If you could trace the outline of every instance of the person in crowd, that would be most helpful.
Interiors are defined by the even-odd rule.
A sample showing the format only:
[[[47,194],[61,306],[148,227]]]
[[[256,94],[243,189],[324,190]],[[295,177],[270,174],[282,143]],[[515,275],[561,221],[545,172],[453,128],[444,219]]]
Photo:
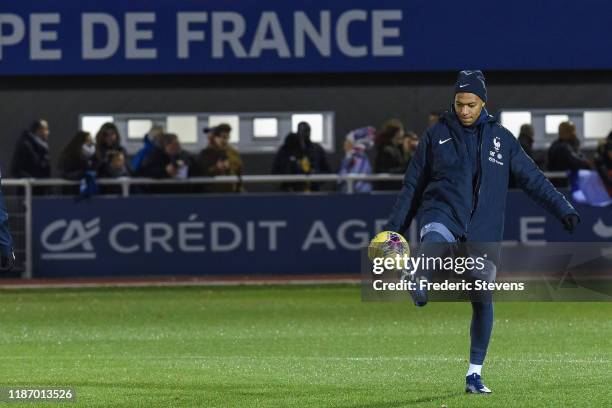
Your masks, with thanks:
[[[103,165],[99,167],[98,172],[98,176],[101,178],[113,178],[126,177],[130,176],[130,172],[126,164],[126,160],[125,156],[123,152],[119,150],[111,150],[107,152],[107,159]]]
[[[50,132],[48,122],[42,118],[33,122],[28,131],[24,132],[18,141],[15,148],[12,160],[12,175],[17,178],[49,178],[51,173],[51,169],[48,139]]]
[[[190,175],[191,159],[187,152],[183,151],[178,136],[172,133],[166,133],[161,138],[160,148],[156,147],[144,158],[138,171],[136,176],[162,179],[166,178],[185,179]]]
[[[599,149],[594,163],[595,164],[595,168],[601,178],[611,197],[612,197],[612,133],[611,131],[604,143]]]
[[[414,155],[417,149],[419,141],[418,135],[413,131],[406,131],[403,137],[402,150],[403,156],[407,166]]]
[[[311,126],[306,122],[299,122],[297,128],[297,134],[307,156],[310,162],[312,174],[320,174],[331,173],[331,168],[328,161],[327,155],[323,147],[318,143],[311,141]],[[319,189],[313,185],[313,190]]]
[[[208,145],[199,154],[196,160],[197,175],[207,177],[236,175],[240,176],[242,172],[242,162],[238,152],[228,144],[231,128],[230,126],[226,124],[221,124],[212,128],[205,128],[204,132],[208,134]],[[217,193],[238,192],[242,190],[240,183],[221,183],[205,185],[204,191]]]
[[[241,175],[242,173],[243,163],[238,150],[233,147],[229,142],[232,129],[230,125],[226,123],[221,123],[209,131],[216,132],[221,138],[222,147],[225,151],[229,162],[230,172],[231,175]]]
[[[297,128],[297,141],[300,145],[300,149],[304,152],[304,156],[301,162],[304,168],[307,168],[308,172],[304,174],[324,174],[332,172],[331,167],[327,158],[327,154],[320,144],[312,141],[311,136],[312,130],[308,122],[299,122]],[[320,183],[315,183],[310,182],[306,183],[299,183],[294,186],[299,189],[303,187],[303,191],[319,191],[321,188]]]
[[[372,168],[368,157],[366,151],[373,146],[375,134],[375,127],[364,127],[352,131],[347,134],[345,138],[344,145],[345,157],[340,165],[339,175],[355,174],[366,175],[372,174]],[[357,181],[353,183],[353,191],[360,193],[367,193],[372,191],[372,184],[367,181]],[[343,181],[338,184],[341,192],[348,193],[348,183]]]
[[[108,122],[103,124],[96,135],[95,141],[96,147],[96,155],[99,165],[102,166],[108,165],[108,151],[119,151],[123,153],[124,157],[127,157],[127,152],[121,144],[120,134],[117,127],[114,123]]]
[[[97,158],[95,154],[96,148],[92,137],[90,133],[85,131],[79,130],[73,137],[65,147],[60,154],[58,162],[58,169],[62,178],[70,180],[81,180],[87,172],[93,171],[97,171]]]
[[[581,169],[591,169],[591,163],[580,151],[580,144],[576,134],[576,126],[571,122],[563,122],[559,125],[558,132],[558,139],[553,142],[550,147],[548,153],[548,169],[551,171],[575,171]]]
[[[548,152],[548,170],[553,171],[576,171],[580,169],[591,169],[591,162],[581,153],[579,148],[580,144],[576,134],[576,126],[571,122],[567,121],[560,124],[558,130],[558,138],[551,145]],[[552,179],[554,187],[565,187],[569,184],[567,180]]]
[[[98,167],[98,178],[112,178],[129,177],[131,174],[126,164],[126,159],[124,153],[119,150],[108,150],[106,156],[106,161]],[[99,187],[103,194],[122,194],[122,187],[118,185],[104,185],[104,184]]]
[[[534,127],[530,124],[523,124],[520,128],[518,137],[517,138],[522,148],[529,157],[537,164],[539,168],[542,168],[541,163],[538,162],[534,156],[533,148],[534,140]],[[509,181],[509,188],[514,189],[519,187],[517,182],[511,173]]]
[[[304,144],[297,133],[292,132],[286,136],[283,144],[276,153],[272,167],[272,174],[295,175],[306,175],[311,174],[311,164],[306,152]],[[281,190],[289,192],[301,192],[310,191],[310,183],[298,182],[293,183],[289,182],[281,183]]]
[[[159,179],[173,179],[180,180],[185,179],[192,175],[194,166],[192,157],[185,151],[183,150],[177,135],[172,133],[165,133],[161,138],[160,146],[153,148],[149,154],[144,158],[136,175],[138,177],[145,177]],[[188,185],[161,185],[144,188],[143,191],[151,193],[190,193],[194,190]]]
[[[441,112],[437,111],[433,111],[429,113],[428,118],[428,127],[433,125],[439,121],[441,114]]]
[[[523,124],[520,128],[519,134],[518,136],[518,140],[521,146],[527,155],[533,159],[534,130],[533,126],[530,124]]]
[[[399,174],[403,174],[406,168],[406,162],[401,147],[403,143],[404,129],[403,125],[398,119],[391,119],[384,124],[381,131],[376,135],[376,144],[375,173]],[[376,183],[376,189],[381,190],[397,190],[401,185],[401,181],[382,181]]]
[[[143,161],[154,148],[158,148],[161,146],[161,142],[164,132],[164,128],[159,125],[154,125],[148,133],[144,137],[143,142],[143,146],[136,154],[131,161],[131,170],[135,173],[137,173]]]

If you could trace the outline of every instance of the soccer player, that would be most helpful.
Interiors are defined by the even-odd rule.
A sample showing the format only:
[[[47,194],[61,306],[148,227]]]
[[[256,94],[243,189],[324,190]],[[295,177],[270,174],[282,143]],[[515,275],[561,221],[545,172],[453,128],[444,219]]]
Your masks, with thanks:
[[[420,240],[422,244],[459,242],[498,242],[502,240],[504,215],[509,178],[511,174],[518,185],[534,200],[559,219],[571,234],[580,219],[575,209],[553,186],[524,151],[515,137],[486,112],[487,94],[483,72],[476,70],[465,70],[459,72],[454,91],[454,99],[451,109],[443,114],[424,134],[405,174],[403,185],[384,230],[403,232],[408,228],[413,218],[417,217],[420,227]],[[470,363],[466,376],[466,392],[479,394],[492,392],[481,381],[481,371],[490,339],[493,323],[493,306],[491,301],[472,301]],[[424,306],[427,301],[426,293],[411,294],[417,306]]]

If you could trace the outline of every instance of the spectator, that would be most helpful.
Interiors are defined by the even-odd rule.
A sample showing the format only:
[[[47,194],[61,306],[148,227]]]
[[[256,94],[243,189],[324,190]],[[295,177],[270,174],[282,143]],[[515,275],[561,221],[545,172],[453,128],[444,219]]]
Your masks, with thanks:
[[[419,137],[414,131],[408,131],[404,134],[403,139],[402,150],[405,162],[406,162],[406,168],[415,153],[418,146],[419,141]]]
[[[441,114],[441,112],[437,111],[433,111],[429,113],[428,118],[428,127],[431,126],[439,121]]]
[[[551,144],[548,154],[548,169],[551,171],[575,171],[581,169],[587,169],[591,168],[591,164],[579,150],[579,141],[576,135],[576,129],[574,124],[570,122],[562,122],[559,126],[558,135],[558,139]]]
[[[327,154],[322,146],[318,143],[311,141],[311,126],[306,122],[298,122],[297,132],[300,142],[303,146],[307,156],[311,164],[311,173],[318,174],[331,173],[331,168],[328,162]]]
[[[122,151],[112,150],[107,152],[107,160],[103,166],[98,169],[98,176],[101,178],[111,178],[128,177],[130,174],[126,164],[126,160],[125,156]]]
[[[528,124],[523,124],[520,128],[518,139],[519,142],[524,151],[528,154],[527,155],[533,159],[534,130],[532,125]]]
[[[98,178],[117,178],[130,176],[130,172],[127,167],[125,155],[120,150],[109,150],[107,153],[105,162],[98,167]],[[122,187],[118,185],[107,185],[101,184],[100,189],[103,194],[122,194]]]
[[[376,138],[376,148],[375,173],[403,174],[406,169],[406,162],[401,147],[403,143],[404,128],[401,122],[396,119],[391,119],[384,124],[382,129],[378,134]],[[401,182],[393,181],[383,181],[375,183],[378,190],[396,190],[401,186]]]
[[[327,155],[323,147],[318,143],[311,141],[311,126],[306,122],[299,122],[297,128],[297,134],[300,142],[303,147],[310,164],[310,174],[320,174],[331,173],[331,168],[328,161]],[[321,189],[319,183],[310,183],[310,191],[317,191]]]
[[[169,133],[162,136],[160,147],[153,148],[147,156],[143,159],[137,175],[141,177],[146,177],[162,179],[167,178],[186,179],[189,175],[192,160],[187,153],[183,151],[179,140],[176,134]]]
[[[243,164],[239,153],[229,142],[232,129],[230,125],[225,123],[222,123],[215,127],[213,131],[220,135],[222,139],[222,145],[226,153],[230,166],[230,174],[235,175],[242,175],[242,170]]]
[[[14,151],[12,162],[12,175],[17,178],[49,178],[51,170],[50,163],[49,147],[48,145],[49,127],[47,121],[43,119],[39,119],[32,123],[29,131],[24,132],[18,141]]]
[[[124,157],[127,157],[127,152],[121,145],[120,135],[118,129],[114,123],[108,122],[103,124],[96,135],[95,141],[96,145],[96,154],[99,165],[104,166],[108,165],[108,159],[107,155],[109,151],[119,151],[123,153]]]
[[[283,144],[276,153],[272,168],[272,174],[301,175],[306,175],[311,173],[311,166],[310,161],[306,153],[304,145],[301,141],[297,133],[289,133],[286,137]],[[298,192],[310,191],[310,183],[297,182],[295,183],[286,182],[281,184],[281,191]]]
[[[95,155],[96,147],[90,133],[85,131],[78,131],[75,135],[64,148],[59,156],[58,165],[58,170],[60,171],[61,177],[70,180],[81,180],[88,171],[96,171],[96,164],[97,160]]]
[[[558,139],[553,142],[550,147],[548,153],[548,170],[553,171],[576,171],[580,169],[588,169],[591,167],[590,163],[579,150],[579,141],[576,135],[576,129],[574,124],[570,122],[562,122],[559,126],[558,135]],[[552,179],[551,181],[555,187],[568,187],[568,180]]]
[[[595,162],[595,167],[610,195],[612,198],[612,131],[606,141],[604,145],[602,145],[598,152]]]
[[[226,124],[222,124],[212,128],[207,128],[203,131],[208,134],[208,146],[201,151],[196,161],[197,175],[208,177],[234,175],[241,176],[242,164],[238,151],[228,146],[229,136],[232,128]],[[242,191],[240,183],[221,183],[206,185],[205,191],[218,193]]]
[[[517,138],[521,146],[527,155],[541,168],[542,163],[538,162],[534,156],[533,148],[534,140],[534,130],[532,125],[528,124],[523,124],[520,128],[519,134]],[[512,189],[518,188],[519,186],[513,175],[514,174],[510,174],[509,183],[509,188]]]
[[[375,133],[374,127],[364,127],[352,131],[346,135],[344,145],[345,157],[341,164],[339,175],[354,174],[368,175],[372,174],[372,169],[366,152],[373,144]],[[365,181],[356,181],[353,185],[354,191],[360,193],[372,192],[372,183]],[[340,190],[343,192],[348,192],[348,182],[340,182]]]
[[[161,142],[164,132],[163,127],[158,125],[154,125],[148,133],[144,137],[143,146],[137,153],[133,158],[131,162],[131,168],[134,173],[137,173],[143,161],[154,148],[158,148],[161,146]]]

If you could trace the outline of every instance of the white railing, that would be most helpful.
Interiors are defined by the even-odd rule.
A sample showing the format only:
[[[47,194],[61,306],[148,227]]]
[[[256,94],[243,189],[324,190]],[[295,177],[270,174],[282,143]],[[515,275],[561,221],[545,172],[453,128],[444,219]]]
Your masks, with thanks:
[[[404,175],[394,174],[376,174],[370,175],[350,174],[346,175],[328,174],[319,174],[317,175],[256,175],[234,176],[200,177],[195,177],[184,179],[163,179],[122,177],[114,179],[98,179],[97,183],[101,185],[118,185],[122,187],[122,196],[129,196],[129,187],[135,185],[164,185],[168,184],[177,185],[195,185],[232,183],[255,184],[265,184],[291,182],[347,182],[347,193],[354,193],[354,183],[360,181],[398,181],[403,180]],[[24,188],[42,186],[65,186],[78,185],[79,181],[73,181],[57,178],[50,179],[2,179],[2,184],[8,186],[23,186]],[[545,172],[547,178],[566,178],[566,172]]]
[[[98,179],[97,183],[101,185],[112,185],[121,186],[121,196],[126,197],[130,196],[130,187],[138,185],[197,185],[231,183],[254,184],[266,184],[292,182],[347,182],[347,194],[355,193],[354,184],[359,181],[403,181],[403,175],[382,174],[366,175],[351,174],[347,175],[327,174],[318,175],[250,175],[240,176],[195,177],[184,179],[160,179],[123,177],[115,179]],[[32,277],[32,263],[33,259],[32,246],[32,199],[34,187],[50,187],[73,186],[79,185],[79,182],[56,178],[50,179],[2,179],[2,185],[8,187],[20,187],[24,189],[25,249],[24,247],[25,259],[24,271],[22,277],[28,279]],[[566,178],[566,172],[545,172],[547,178]]]

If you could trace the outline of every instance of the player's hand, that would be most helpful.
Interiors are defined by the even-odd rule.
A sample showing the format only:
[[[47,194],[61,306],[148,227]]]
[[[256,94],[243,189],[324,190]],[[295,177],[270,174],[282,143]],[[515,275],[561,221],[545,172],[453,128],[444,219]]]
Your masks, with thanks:
[[[3,252],[0,256],[0,271],[6,272],[10,271],[14,268],[16,259],[15,256],[14,252],[11,250],[9,254],[4,254]]]
[[[573,233],[573,232],[580,220],[579,216],[576,214],[569,214],[564,216],[562,220],[564,227],[569,233]]]

